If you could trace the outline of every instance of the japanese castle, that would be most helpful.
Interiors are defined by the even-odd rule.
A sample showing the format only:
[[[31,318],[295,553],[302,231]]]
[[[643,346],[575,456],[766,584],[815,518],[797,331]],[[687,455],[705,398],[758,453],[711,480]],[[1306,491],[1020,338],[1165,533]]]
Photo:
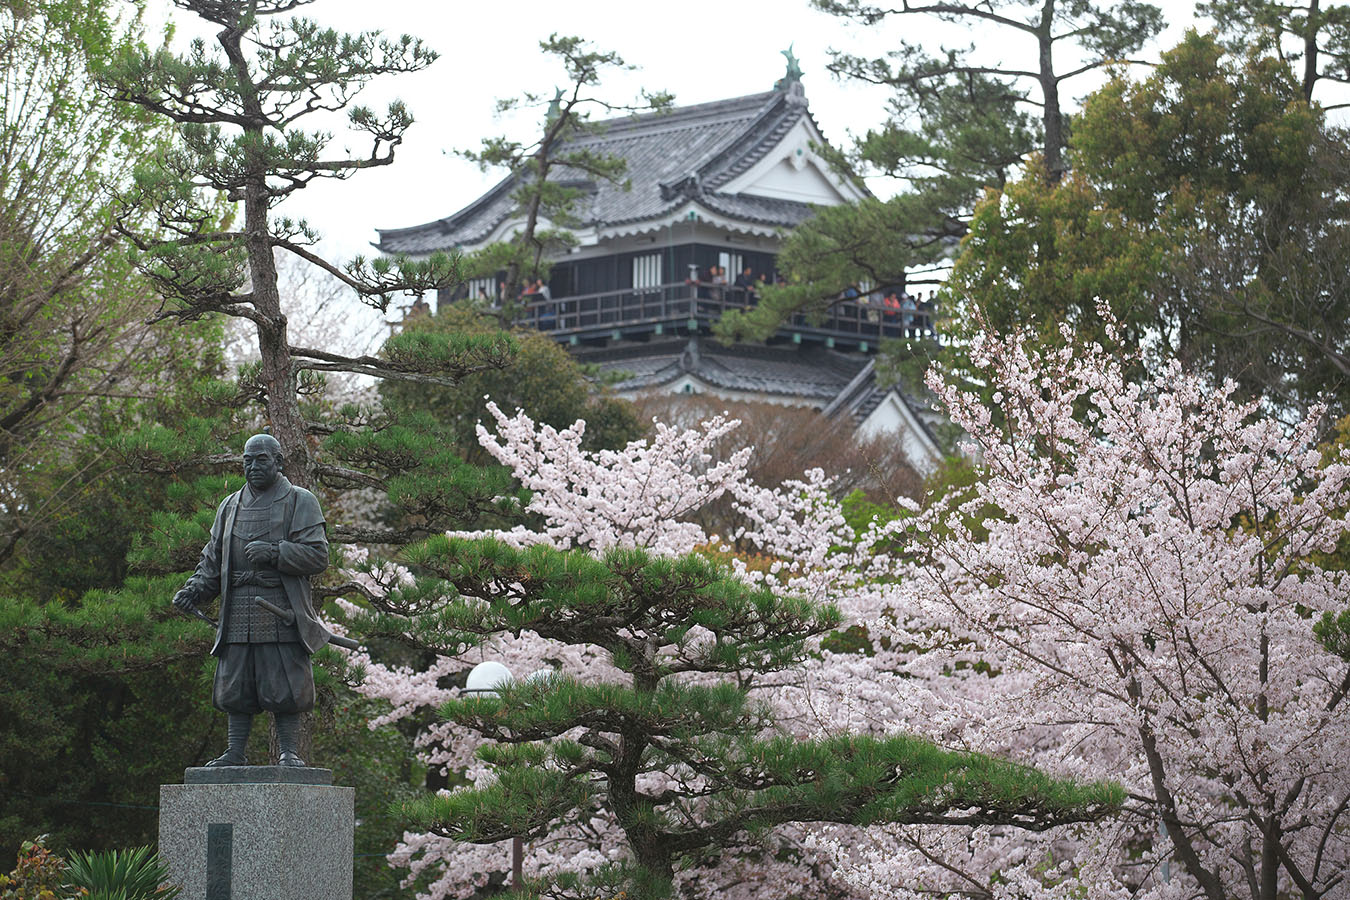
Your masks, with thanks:
[[[626,160],[630,189],[603,181],[573,180],[585,193],[576,205],[575,247],[552,263],[547,295],[527,304],[525,323],[550,333],[580,360],[626,376],[614,388],[622,397],[655,391],[812,407],[868,436],[893,433],[918,471],[929,471],[942,456],[928,427],[934,416],[896,387],[881,389],[876,382],[873,357],[881,338],[902,337],[907,324],[861,299],[839,302],[824,322],[791,321],[766,343],[723,346],[709,338],[711,326],[725,310],[755,303],[754,290],[712,281],[715,266],[729,282],[748,268],[754,279],[774,280],[782,235],[811,216],[815,207],[855,202],[867,196],[866,189],[837,174],[816,149],[828,146],[810,112],[800,79],[790,61],[789,74],[768,92],[608,121],[601,132],[580,137],[573,145]],[[523,223],[512,198],[516,177],[510,176],[465,208],[445,218],[413,227],[378,230],[380,251],[417,257],[454,249],[468,252],[509,238]],[[438,293],[437,305],[469,296],[495,296],[496,279],[482,279]]]

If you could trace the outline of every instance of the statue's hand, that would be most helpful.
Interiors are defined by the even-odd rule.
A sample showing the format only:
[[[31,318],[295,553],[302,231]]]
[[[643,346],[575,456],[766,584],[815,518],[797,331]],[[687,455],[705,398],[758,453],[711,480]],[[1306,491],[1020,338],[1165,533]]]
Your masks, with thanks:
[[[256,540],[247,544],[244,549],[244,554],[252,564],[272,564],[276,563],[277,550],[276,545],[270,542]]]
[[[188,613],[196,606],[197,596],[195,592],[186,587],[181,589],[174,595],[172,603],[177,608]]]

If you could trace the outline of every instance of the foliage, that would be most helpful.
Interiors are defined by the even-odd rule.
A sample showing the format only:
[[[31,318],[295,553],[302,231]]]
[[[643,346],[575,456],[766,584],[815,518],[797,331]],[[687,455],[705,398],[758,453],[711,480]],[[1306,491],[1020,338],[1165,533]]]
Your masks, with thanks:
[[[209,682],[203,665],[209,648],[208,629],[170,613],[163,600],[173,588],[172,580],[131,578],[119,592],[91,592],[73,606],[10,598],[0,599],[0,675],[7,687],[0,695],[0,774],[0,843],[13,848],[36,827],[48,828],[56,845],[101,849],[156,838],[154,802],[160,784],[179,780],[184,767],[207,757],[206,750],[223,735],[223,728],[209,702]]]
[[[132,848],[103,851],[73,852],[67,861],[67,876],[71,884],[88,892],[89,900],[171,900],[182,892],[180,887],[164,884],[168,874],[168,869],[148,845]]]
[[[33,840],[24,840],[20,846],[16,868],[9,875],[0,874],[0,900],[65,900],[72,895],[66,888],[64,881],[66,865],[62,858],[46,846],[46,835],[42,835]],[[77,897],[86,896],[82,889],[73,894]]]
[[[430,896],[464,895],[499,882],[500,841],[521,833],[528,841],[529,892],[565,896],[624,890],[636,895],[749,896],[765,884],[796,884],[809,896],[838,896],[841,888],[824,860],[804,849],[805,821],[895,821],[1000,822],[1034,828],[1101,816],[1121,800],[1109,785],[1055,785],[1029,770],[868,728],[822,728],[803,683],[847,691],[847,679],[819,667],[836,655],[819,644],[843,623],[828,599],[860,583],[856,566],[874,550],[858,548],[819,471],[769,492],[746,481],[747,448],[724,456],[717,446],[736,423],[713,418],[686,432],[658,423],[651,438],[617,451],[583,451],[584,422],[560,432],[491,407],[497,432],[479,428],[484,446],[532,491],[527,511],[543,519],[542,529],[453,535],[430,540],[406,554],[407,570],[364,571],[369,587],[383,592],[376,629],[436,650],[437,660],[424,670],[390,668],[366,659],[364,692],[393,704],[383,721],[402,721],[431,706],[448,718],[418,738],[429,760],[466,786],[408,807],[428,831],[407,836],[394,860],[410,865],[412,879],[439,875],[427,888]],[[733,537],[770,554],[750,561],[689,554],[710,539],[690,518],[728,491],[736,495],[744,523]],[[499,689],[497,698],[464,698],[452,689],[469,665],[485,655],[506,658],[518,672],[541,671]],[[864,531],[880,540],[885,526],[869,515]],[[866,659],[851,649],[842,658]]]
[[[0,459],[5,494],[0,579],[0,667],[6,688],[0,701],[0,842],[12,850],[26,835],[47,831],[58,846],[106,847],[113,840],[154,840],[156,790],[200,754],[211,729],[201,659],[207,644],[197,627],[170,621],[163,603],[172,587],[155,579],[128,578],[131,540],[172,492],[164,477],[127,463],[125,434],[203,407],[198,388],[222,372],[218,329],[198,322],[170,332],[145,325],[159,299],[129,263],[114,226],[146,224],[142,209],[115,201],[109,192],[129,185],[135,163],[164,149],[168,136],[140,111],[111,102],[93,80],[114,57],[143,47],[139,7],[119,20],[103,2],[44,2],[6,5],[0,13],[5,69],[0,177],[0,274],[5,286],[3,438]]]
[[[957,372],[970,373],[969,356],[960,348],[979,329],[1032,327],[1047,341],[1058,341],[1058,323],[1070,323],[1081,340],[1105,340],[1097,303],[1104,300],[1120,323],[1124,346],[1146,348],[1145,365],[1156,368],[1172,357],[1235,380],[1252,395],[1264,392],[1278,409],[1303,410],[1325,395],[1338,410],[1347,401],[1346,261],[1350,259],[1350,197],[1343,188],[1350,165],[1342,129],[1329,126],[1320,112],[1304,104],[1286,66],[1270,56],[1227,59],[1212,39],[1191,32],[1148,78],[1134,83],[1120,75],[1087,100],[1075,127],[1071,151],[1073,169],[1059,184],[1049,185],[1038,167],[980,203],[945,294],[946,326],[957,345],[945,361]]]
[[[805,641],[838,625],[838,611],[738,579],[698,556],[662,560],[638,549],[610,551],[599,557],[540,546],[518,549],[494,541],[445,540],[428,542],[409,555],[410,563],[457,590],[461,603],[407,607],[394,596],[389,605],[402,614],[428,612],[439,632],[434,648],[446,653],[496,633],[528,631],[564,645],[600,646],[602,670],[618,669],[624,675],[583,682],[561,673],[499,690],[499,698],[448,701],[441,714],[498,742],[479,751],[495,777],[471,790],[430,796],[408,809],[412,820],[452,839],[488,845],[516,835],[536,839],[598,817],[612,818],[626,836],[635,896],[664,896],[677,864],[697,851],[718,851],[734,834],[799,821],[1000,823],[1034,827],[1096,818],[1122,799],[1107,786],[1068,786],[990,759],[943,752],[922,741],[842,736],[809,742],[776,732],[773,715],[743,688],[744,679],[789,668],[802,659]],[[693,673],[736,678],[692,678]],[[559,887],[581,886],[560,878]]]
[[[1324,612],[1321,619],[1313,626],[1314,634],[1327,651],[1340,657],[1350,663],[1350,609],[1341,611],[1338,615],[1328,611]]]
[[[838,604],[840,623],[794,667],[742,681],[787,734],[804,739],[862,731],[879,739],[907,729],[947,747],[1013,758],[1063,779],[1119,773],[1128,794],[1124,818],[1034,832],[927,825],[819,830],[786,826],[735,838],[721,853],[694,856],[673,875],[684,896],[751,897],[766,889],[805,896],[946,894],[1032,898],[1333,896],[1346,871],[1347,662],[1336,655],[1342,618],[1347,576],[1329,556],[1346,536],[1350,457],[1318,445],[1316,418],[1287,429],[1251,402],[1174,363],[1138,382],[1139,361],[1069,338],[1054,350],[1036,349],[1029,336],[979,339],[976,348],[998,415],[974,392],[932,381],[957,422],[978,442],[981,462],[942,475],[943,491],[899,514],[863,515],[838,503],[819,474],[769,491],[746,482],[746,454],[711,454],[731,425],[712,421],[695,433],[664,432],[620,454],[583,454],[576,429],[560,432],[504,416],[486,446],[521,476],[545,530],[500,532],[504,544],[435,543],[383,580],[399,603],[424,610],[424,618],[386,624],[441,643],[442,654],[427,671],[371,668],[366,692],[392,702],[391,721],[440,705],[456,720],[422,738],[427,757],[473,784],[450,809],[464,836],[476,824],[543,829],[544,813],[605,796],[567,777],[570,767],[605,751],[559,738],[571,715],[613,701],[606,714],[657,708],[663,686],[644,707],[617,672],[637,658],[543,640],[532,626],[587,630],[593,619],[566,614],[571,586],[612,583],[626,559],[634,576],[657,560],[614,554],[612,548],[652,547],[671,563],[708,540],[688,517],[730,489],[746,524],[733,535],[770,555],[727,563],[746,584]],[[503,866],[500,845],[475,849],[431,833],[408,835],[395,859],[431,882],[430,896],[466,896]],[[547,879],[578,868],[603,881],[625,859],[604,851],[623,838],[609,821],[585,818],[530,845],[526,869]],[[494,656],[522,674],[538,667],[554,673],[512,683],[497,700],[458,698],[449,677]],[[548,733],[556,752],[488,744],[479,760],[470,754],[478,727],[511,743]],[[630,594],[597,589],[583,594],[600,613]],[[475,604],[440,606],[450,581]],[[677,642],[658,662],[673,666],[693,655]],[[646,789],[658,796],[682,786],[656,775]],[[699,705],[709,716],[732,708],[711,697]],[[602,716],[579,724],[609,739]],[[492,626],[509,630],[465,653]],[[502,800],[522,790],[533,799],[517,807]],[[585,558],[547,548],[588,547]],[[690,616],[668,620],[677,635]]]
[[[1235,52],[1250,45],[1272,53],[1288,64],[1301,70],[1300,87],[1304,99],[1311,104],[1318,83],[1350,84],[1350,8],[1342,4],[1322,4],[1321,0],[1308,0],[1302,3],[1265,0],[1210,0],[1197,3],[1197,12],[1210,16]],[[1344,108],[1345,102],[1322,106],[1327,110]]]
[[[1016,166],[1036,153],[1043,162],[1042,174],[1051,184],[1063,177],[1069,130],[1060,88],[1071,79],[1126,59],[1162,29],[1162,15],[1155,5],[1134,0],[1112,3],[1018,0],[997,3],[941,2],[877,6],[863,0],[812,0],[815,8],[873,29],[889,22],[901,28],[921,18],[951,25],[953,33],[978,24],[995,36],[988,47],[961,49],[945,44],[938,50],[899,35],[894,49],[875,59],[837,50],[829,67],[838,76],[893,89],[884,124],[860,137],[848,160],[852,170],[899,179],[903,186],[895,198],[823,210],[787,238],[779,263],[793,285],[767,288],[757,311],[727,316],[718,329],[722,337],[764,339],[792,314],[821,315],[842,298],[849,286],[866,285],[869,290],[899,291],[914,283],[935,282],[983,189],[1002,187]],[[1025,58],[1009,57],[1010,47],[1025,46]]]
[[[448,430],[452,446],[471,463],[482,464],[490,460],[479,447],[475,428],[485,416],[485,398],[489,398],[502,407],[527,409],[535,419],[561,428],[581,418],[587,421],[586,447],[616,449],[639,436],[642,429],[631,405],[596,388],[588,379],[580,365],[548,335],[526,330],[515,335],[516,351],[509,371],[490,370],[466,376],[454,389],[394,382],[381,385],[382,400],[400,412],[420,411],[429,414]],[[414,319],[405,324],[404,331],[472,335],[491,332],[482,317],[461,305],[450,305],[433,315]]]
[[[1013,752],[1055,774],[1121,773],[1134,813],[1097,832],[1081,831],[1048,846],[1001,834],[975,844],[953,833],[909,829],[888,835],[887,857],[857,872],[857,883],[905,897],[999,883],[1004,897],[1333,897],[1350,864],[1345,799],[1348,667],[1316,647],[1315,617],[1344,608],[1345,572],[1323,569],[1316,560],[1342,539],[1350,490],[1350,456],[1342,452],[1324,462],[1315,416],[1288,429],[1234,392],[1172,364],[1137,384],[1125,375],[1130,363],[1094,344],[1039,351],[1023,336],[979,338],[974,349],[1006,415],[997,418],[978,394],[935,383],[955,419],[974,438],[985,470],[971,497],[959,493],[905,522],[908,562],[899,565],[891,615],[875,631],[905,649],[895,685],[952,741],[987,752]],[[979,503],[1000,510],[979,535],[961,521]],[[1051,854],[1041,872],[1028,864]]]
[[[546,108],[541,137],[529,145],[500,136],[483,139],[481,150],[459,152],[483,169],[505,167],[514,185],[512,196],[523,222],[511,240],[485,247],[468,263],[471,274],[489,277],[504,269],[505,279],[500,299],[507,322],[512,320],[523,282],[547,277],[545,256],[569,247],[575,240],[567,229],[577,223],[573,207],[586,192],[585,181],[603,181],[626,186],[624,159],[597,152],[586,144],[586,137],[603,132],[603,124],[591,121],[592,110],[636,113],[666,109],[673,100],[669,94],[644,92],[630,104],[613,103],[593,94],[605,69],[634,69],[615,52],[594,50],[583,38],[553,34],[539,43],[540,50],[561,62],[569,87],[558,89]],[[498,113],[526,106],[545,106],[545,97],[528,92],[523,97],[497,101]]]
[[[114,459],[74,447],[109,406],[137,401],[163,388],[162,361],[194,354],[197,333],[164,334],[148,328],[144,320],[154,311],[155,297],[145,280],[137,276],[116,240],[116,220],[139,221],[145,213],[115,204],[107,188],[128,184],[134,162],[163,144],[165,135],[138,112],[115,104],[96,89],[92,73],[143,38],[140,11],[132,6],[120,19],[103,0],[41,0],[6,3],[0,13],[0,155],[0,463],[3,512],[0,516],[0,562],[13,561],[20,547],[43,548],[46,537],[77,508],[89,510],[88,497],[112,467]]]

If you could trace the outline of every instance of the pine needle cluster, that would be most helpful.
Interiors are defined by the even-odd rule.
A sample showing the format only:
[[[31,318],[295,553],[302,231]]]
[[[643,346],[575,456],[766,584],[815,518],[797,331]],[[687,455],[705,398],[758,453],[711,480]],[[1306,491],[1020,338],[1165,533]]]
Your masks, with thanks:
[[[629,861],[597,873],[556,876],[528,885],[530,895],[666,897],[682,864],[750,835],[791,822],[1007,825],[1036,830],[1110,815],[1124,800],[1118,786],[1061,782],[1026,767],[976,754],[946,751],[918,738],[833,735],[808,738],[790,732],[753,692],[758,677],[801,663],[815,638],[840,626],[839,610],[765,586],[751,586],[718,563],[697,555],[662,559],[639,549],[591,553],[441,536],[411,548],[406,560],[421,574],[417,585],[389,597],[389,611],[429,647],[452,654],[497,634],[531,632],[566,645],[599,650],[595,680],[557,673],[504,685],[490,695],[464,696],[442,706],[443,716],[492,740],[478,751],[496,777],[481,786],[423,798],[404,807],[406,815],[431,831],[461,841],[489,844],[511,838],[538,839],[570,824],[611,817],[628,841]]]

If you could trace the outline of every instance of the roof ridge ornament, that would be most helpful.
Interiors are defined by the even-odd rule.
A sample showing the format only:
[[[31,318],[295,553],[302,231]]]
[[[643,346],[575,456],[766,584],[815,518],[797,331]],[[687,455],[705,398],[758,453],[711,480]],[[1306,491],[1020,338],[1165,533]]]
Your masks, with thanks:
[[[787,59],[786,71],[783,77],[774,84],[774,89],[780,91],[787,90],[794,84],[800,86],[801,79],[803,73],[798,60],[793,51],[795,42],[791,42],[788,49],[779,52]]]

